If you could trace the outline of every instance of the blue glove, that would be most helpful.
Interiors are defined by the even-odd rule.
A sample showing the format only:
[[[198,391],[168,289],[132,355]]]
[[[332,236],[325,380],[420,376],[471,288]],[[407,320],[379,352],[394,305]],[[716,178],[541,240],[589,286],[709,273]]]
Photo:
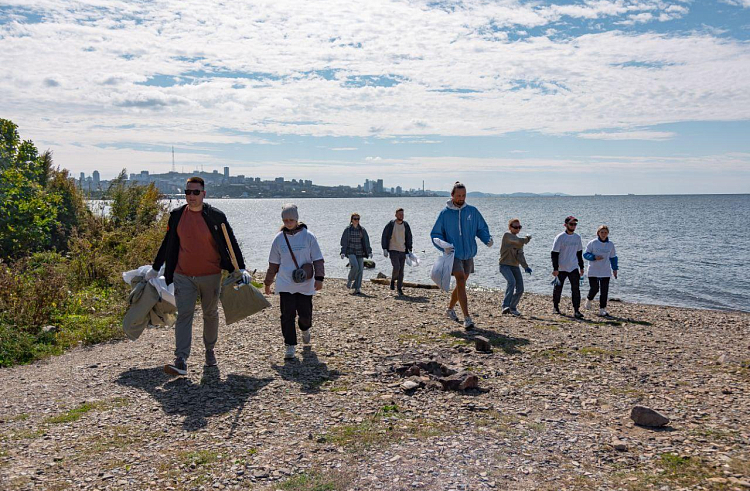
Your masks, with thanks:
[[[525,268],[525,272],[530,275],[532,273],[532,269],[530,267],[526,267],[528,268]]]
[[[555,277],[551,283],[553,286],[557,286],[561,285],[561,283],[558,277]]]
[[[246,285],[251,283],[252,279],[252,275],[244,269],[241,269],[240,272],[242,277],[241,279],[242,283]]]

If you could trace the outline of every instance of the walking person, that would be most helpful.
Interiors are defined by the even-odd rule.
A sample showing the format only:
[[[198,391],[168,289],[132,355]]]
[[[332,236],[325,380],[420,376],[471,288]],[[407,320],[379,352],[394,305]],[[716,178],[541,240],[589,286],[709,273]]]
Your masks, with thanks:
[[[403,289],[404,269],[406,257],[412,250],[413,239],[411,229],[408,223],[404,219],[404,212],[403,208],[397,208],[395,215],[395,219],[391,220],[385,227],[382,234],[381,245],[383,249],[383,253],[386,258],[390,257],[391,263],[393,268],[391,277],[390,288],[393,291],[397,286],[398,296],[404,296]]]
[[[165,265],[165,279],[167,284],[174,283],[176,306],[178,311],[175,329],[175,359],[173,363],[165,366],[163,371],[172,375],[187,375],[187,358],[191,352],[192,326],[196,301],[200,296],[203,318],[203,338],[205,349],[205,367],[217,366],[214,349],[218,339],[219,318],[218,309],[219,294],[222,270],[232,272],[234,268],[221,226],[225,226],[245,283],[250,283],[251,275],[246,271],[241,251],[224,213],[204,202],[206,194],[204,180],[199,177],[190,177],[185,184],[186,204],[171,211],[165,236],[150,271],[146,275],[146,280],[156,277],[161,267]]]
[[[559,305],[564,283],[567,278],[570,282],[575,318],[580,319],[584,317],[580,310],[580,280],[584,273],[584,266],[582,252],[583,248],[581,237],[575,232],[578,222],[574,216],[568,216],[565,220],[565,230],[556,236],[553,245],[551,256],[553,271],[552,275],[556,278],[553,294],[553,313],[560,314]]]
[[[325,274],[323,256],[316,238],[299,219],[297,205],[287,204],[283,206],[281,215],[283,226],[272,242],[267,273],[264,281],[266,294],[272,294],[271,287],[276,277],[275,291],[280,296],[281,326],[285,346],[284,359],[294,359],[297,342],[296,322],[302,334],[303,343],[308,346],[311,341],[311,333],[313,309],[312,299],[316,292],[322,290]]]
[[[341,259],[348,258],[350,263],[350,270],[347,282],[347,288],[354,289],[354,294],[357,295],[361,294],[361,288],[364,266],[364,259],[372,256],[372,250],[370,244],[369,236],[365,228],[360,225],[360,215],[354,212],[350,217],[350,225],[343,232],[340,243],[341,247]]]
[[[610,316],[606,309],[608,297],[610,277],[614,276],[616,280],[618,273],[618,259],[614,245],[609,239],[609,228],[605,225],[600,225],[597,230],[597,238],[590,241],[587,245],[583,257],[589,262],[588,269],[589,286],[590,287],[585,306],[587,310],[592,310],[592,302],[597,294],[600,292],[599,311],[599,316]]]
[[[456,286],[452,292],[446,314],[449,319],[460,322],[455,311],[455,304],[459,303],[464,316],[463,324],[466,330],[474,329],[475,325],[469,313],[466,286],[468,278],[474,271],[474,258],[477,252],[476,237],[491,248],[494,243],[488,225],[479,211],[473,206],[466,204],[466,186],[457,181],[452,188],[451,197],[447,202],[446,207],[441,211],[431,232],[431,239],[437,238],[448,243],[452,244],[452,250],[448,248],[443,249],[435,245],[438,249],[447,253],[454,252],[454,261],[452,273],[456,280]]]
[[[527,273],[531,274],[532,270],[528,265],[525,258],[523,247],[531,240],[531,236],[527,234],[525,238],[520,238],[516,235],[521,231],[522,227],[519,219],[515,218],[508,221],[508,227],[509,231],[504,233],[502,238],[499,265],[501,273],[507,282],[502,308],[502,314],[511,314],[519,317],[522,314],[516,309],[524,291],[524,286],[520,266],[522,266]]]

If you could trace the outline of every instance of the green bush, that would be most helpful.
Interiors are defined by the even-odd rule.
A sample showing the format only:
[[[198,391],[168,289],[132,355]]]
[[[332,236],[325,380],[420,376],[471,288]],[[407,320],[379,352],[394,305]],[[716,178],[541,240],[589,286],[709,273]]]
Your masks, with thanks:
[[[65,169],[54,169],[50,151],[39,155],[32,141],[21,142],[15,124],[0,118],[0,367],[30,362],[80,344],[98,343],[122,336],[120,322],[124,314],[128,287],[122,280],[122,272],[152,262],[164,234],[167,216],[158,191],[154,186],[129,186],[125,179],[125,170],[104,195],[111,210],[108,215],[98,216],[90,211],[83,196]]]

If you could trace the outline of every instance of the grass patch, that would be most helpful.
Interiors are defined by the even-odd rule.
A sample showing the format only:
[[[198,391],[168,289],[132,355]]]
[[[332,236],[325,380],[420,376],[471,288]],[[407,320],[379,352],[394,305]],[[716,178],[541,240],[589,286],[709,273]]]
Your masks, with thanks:
[[[533,328],[541,330],[550,331],[557,331],[560,329],[556,326],[551,324],[537,324],[533,326]]]
[[[89,403],[85,403],[69,410],[59,415],[50,417],[45,419],[43,423],[50,424],[56,424],[69,423],[77,421],[85,414],[91,411],[98,410],[106,410],[127,405],[127,399],[122,398],[118,398],[110,401],[98,401]]]
[[[16,415],[5,418],[0,419],[0,423],[11,423],[16,422],[23,421],[27,420],[30,416],[28,413],[21,413]]]
[[[199,450],[195,451],[190,451],[179,453],[179,460],[186,465],[194,464],[197,466],[205,466],[213,463],[219,460],[221,456],[218,452],[207,450]]]
[[[580,353],[585,356],[606,356],[613,357],[622,355],[620,350],[608,350],[603,348],[591,346],[592,347],[584,347],[579,350]]]
[[[698,457],[682,456],[672,453],[660,454],[657,463],[658,468],[656,472],[650,473],[643,472],[627,473],[620,476],[622,485],[632,491],[668,487],[678,487],[686,489],[693,489],[699,485],[708,490],[721,490],[728,489],[724,483],[716,483],[708,481],[709,478],[719,476],[718,472]],[[632,479],[634,476],[637,480],[621,480],[625,478]]]
[[[568,361],[569,357],[568,353],[562,349],[556,348],[552,348],[538,351],[533,354],[534,357],[538,357],[545,358],[551,361],[556,362],[563,362]]]
[[[280,488],[285,491],[342,491],[348,489],[352,479],[348,475],[341,472],[312,473],[305,473],[294,476],[282,482]]]
[[[423,439],[442,434],[442,427],[436,423],[430,422],[422,418],[409,419],[402,413],[396,405],[385,405],[374,414],[359,423],[334,427],[322,437],[324,443],[330,443],[347,448],[355,452],[359,452],[375,446],[396,442],[408,437]]]

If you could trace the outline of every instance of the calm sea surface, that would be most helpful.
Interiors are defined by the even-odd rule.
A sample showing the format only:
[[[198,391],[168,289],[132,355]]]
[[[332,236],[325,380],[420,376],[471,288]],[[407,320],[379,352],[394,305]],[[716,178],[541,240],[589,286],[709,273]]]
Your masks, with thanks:
[[[532,276],[524,275],[527,291],[551,294],[551,269],[550,251],[553,239],[563,228],[562,222],[568,214],[579,218],[578,232],[582,235],[584,247],[594,237],[597,225],[608,224],[619,256],[620,278],[612,281],[610,297],[635,302],[705,308],[750,311],[750,195],[699,195],[695,196],[616,196],[525,198],[475,198],[467,201],[478,208],[488,222],[496,244],[491,250],[479,242],[475,273],[469,281],[475,286],[504,289],[505,283],[498,269],[499,243],[509,218],[519,216],[524,226],[521,235],[530,234],[534,237],[525,248],[526,259],[533,270]],[[431,245],[429,233],[447,198],[375,198],[371,199],[295,199],[300,211],[300,217],[317,237],[325,256],[327,276],[343,278],[348,274],[347,262],[339,258],[339,241],[351,213],[358,212],[371,238],[377,268],[365,272],[365,280],[381,272],[390,275],[390,261],[382,256],[380,237],[385,224],[393,217],[396,208],[403,207],[414,234],[414,249],[423,261],[419,267],[407,267],[406,278],[411,281],[429,282],[430,269],[439,252]],[[281,225],[280,212],[284,200],[257,200],[222,199],[206,201],[225,211],[241,245],[248,269],[266,270],[270,243]]]

